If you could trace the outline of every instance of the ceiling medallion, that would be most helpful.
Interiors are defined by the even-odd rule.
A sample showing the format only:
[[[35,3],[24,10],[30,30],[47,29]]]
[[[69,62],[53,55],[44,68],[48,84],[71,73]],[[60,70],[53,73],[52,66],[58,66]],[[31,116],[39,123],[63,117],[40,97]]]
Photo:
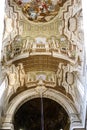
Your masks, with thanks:
[[[47,22],[51,20],[58,14],[60,7],[64,6],[62,5],[68,0],[14,0],[18,6],[22,9],[23,14],[29,19],[27,20],[33,21],[37,23],[38,22]]]

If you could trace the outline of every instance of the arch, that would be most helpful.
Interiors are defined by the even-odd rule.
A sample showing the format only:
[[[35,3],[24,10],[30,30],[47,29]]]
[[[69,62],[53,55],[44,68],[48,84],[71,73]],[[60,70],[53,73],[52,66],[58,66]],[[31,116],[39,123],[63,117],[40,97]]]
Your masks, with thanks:
[[[40,93],[39,93],[33,88],[34,89],[30,89],[23,92],[18,95],[11,101],[9,105],[6,113],[5,122],[7,121],[8,122],[13,122],[14,115],[15,113],[20,107],[21,106],[26,102],[34,98],[40,97]],[[71,122],[72,122],[72,115],[77,114],[77,111],[74,106],[73,102],[72,102],[65,96],[61,93],[55,90],[48,88],[50,89],[48,89],[43,93],[43,97],[51,99],[55,101],[61,105],[65,110],[67,113],[69,117]],[[75,118],[77,118],[76,116]]]
[[[65,129],[69,130],[70,126],[70,122],[69,117],[67,113],[63,107],[59,104],[53,100],[48,98],[42,98],[38,97],[40,98],[35,98],[28,101],[23,104],[17,111],[14,115],[14,119],[13,122],[14,128],[15,130],[19,130],[21,128],[25,130],[31,129],[29,130],[36,130],[34,129],[39,130],[43,129],[46,130],[53,130],[54,128],[54,130],[58,129],[56,130],[62,129],[67,130]]]

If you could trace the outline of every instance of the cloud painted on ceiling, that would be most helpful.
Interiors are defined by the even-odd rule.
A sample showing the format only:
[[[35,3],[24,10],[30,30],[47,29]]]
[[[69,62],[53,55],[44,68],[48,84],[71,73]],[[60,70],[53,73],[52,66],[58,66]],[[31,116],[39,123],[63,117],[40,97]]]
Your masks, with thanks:
[[[60,7],[62,7],[66,1],[67,0],[15,0],[16,4],[20,7],[23,13],[27,18],[28,20],[36,22],[47,22],[53,19],[58,13],[60,9]]]

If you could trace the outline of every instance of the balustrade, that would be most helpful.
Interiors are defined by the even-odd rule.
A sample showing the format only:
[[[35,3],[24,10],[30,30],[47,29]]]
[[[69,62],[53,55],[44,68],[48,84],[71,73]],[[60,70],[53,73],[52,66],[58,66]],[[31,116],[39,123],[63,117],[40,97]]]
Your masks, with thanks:
[[[43,52],[43,56],[46,52],[46,54],[48,53],[52,54],[51,53],[53,54],[54,53],[58,55],[56,56],[61,55],[61,59],[63,57],[65,57],[65,59],[69,59],[73,61],[76,61],[82,50],[77,47],[77,46],[70,43],[66,43],[70,41],[68,41],[64,40],[66,41],[60,41],[62,40],[58,41],[57,39],[51,39],[50,41],[48,40],[44,43],[41,42],[37,43],[33,40],[32,42],[28,40],[21,40],[21,42],[18,42],[14,40],[12,43],[5,46],[4,45],[3,58],[2,60],[6,62],[7,61],[14,59],[15,61],[15,57],[20,56],[21,59],[21,55],[23,55],[27,53],[35,55],[36,53],[40,53]]]

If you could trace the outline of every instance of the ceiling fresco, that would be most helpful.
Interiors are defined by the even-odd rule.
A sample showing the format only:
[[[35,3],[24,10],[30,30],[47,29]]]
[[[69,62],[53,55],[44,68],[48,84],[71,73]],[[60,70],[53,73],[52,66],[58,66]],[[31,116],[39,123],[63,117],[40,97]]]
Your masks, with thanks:
[[[53,19],[58,13],[60,9],[64,4],[66,1],[67,0],[15,0],[16,4],[20,7],[23,13],[27,18],[28,20],[36,22],[47,22]]]

